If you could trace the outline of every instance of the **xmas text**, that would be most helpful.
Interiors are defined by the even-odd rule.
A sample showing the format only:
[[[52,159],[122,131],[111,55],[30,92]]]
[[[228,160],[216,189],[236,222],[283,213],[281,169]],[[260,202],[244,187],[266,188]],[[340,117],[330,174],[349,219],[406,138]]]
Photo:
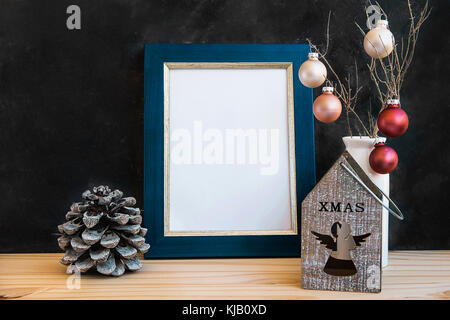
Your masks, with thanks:
[[[318,203],[319,205],[319,212],[364,212],[364,203],[356,203],[352,205],[351,203],[335,202],[323,202],[323,201]]]

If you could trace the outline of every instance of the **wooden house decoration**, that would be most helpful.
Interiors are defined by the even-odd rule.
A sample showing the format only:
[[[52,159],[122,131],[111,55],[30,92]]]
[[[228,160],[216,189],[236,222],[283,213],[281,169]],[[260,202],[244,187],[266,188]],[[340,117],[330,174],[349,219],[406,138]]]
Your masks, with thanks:
[[[381,244],[382,206],[375,196],[381,199],[383,195],[346,150],[303,201],[302,206],[301,236],[302,242],[301,254],[302,262],[302,288],[307,289],[364,292],[381,292]]]

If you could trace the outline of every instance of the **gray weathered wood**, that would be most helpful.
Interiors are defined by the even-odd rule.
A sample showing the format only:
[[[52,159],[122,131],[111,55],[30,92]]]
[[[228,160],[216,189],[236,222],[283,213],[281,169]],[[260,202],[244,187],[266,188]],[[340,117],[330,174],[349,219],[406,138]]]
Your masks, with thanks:
[[[306,289],[369,292],[379,292],[381,288],[381,228],[382,206],[350,175],[341,167],[341,162],[352,167],[354,171],[375,194],[379,195],[378,191],[353,158],[346,151],[317,184],[302,203],[302,215],[301,228],[302,246],[301,250],[302,264],[302,287]],[[349,258],[355,266],[355,274],[344,275],[345,272],[350,273]],[[349,228],[351,233],[346,237],[342,237],[345,228]],[[335,226],[336,237],[331,229],[336,222],[340,222]],[[335,270],[331,268],[341,266]]]

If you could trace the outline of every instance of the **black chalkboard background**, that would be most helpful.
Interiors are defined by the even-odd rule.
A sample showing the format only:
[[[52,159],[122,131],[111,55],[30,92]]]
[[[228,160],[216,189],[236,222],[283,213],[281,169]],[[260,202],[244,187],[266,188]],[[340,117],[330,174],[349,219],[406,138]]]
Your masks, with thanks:
[[[365,68],[367,58],[362,49],[362,38],[353,21],[365,26],[364,0],[259,1],[255,0],[211,1],[78,0],[74,1],[52,0],[45,1],[1,0],[0,8],[0,252],[46,252],[59,251],[56,244],[56,225],[62,222],[69,205],[88,187],[99,184],[108,184],[136,197],[139,205],[143,205],[143,65],[144,43],[304,43],[307,37],[319,44],[323,42],[328,12],[332,9],[330,58],[338,72],[345,73],[353,67],[355,56],[361,73],[361,84],[370,84]],[[434,11],[421,32],[415,60],[407,77],[401,100],[410,117],[410,128],[404,136],[388,142],[399,153],[400,165],[391,175],[391,195],[403,210],[407,219],[402,223],[391,218],[390,249],[450,249],[448,199],[450,166],[449,141],[449,84],[449,22],[450,2],[446,0],[430,1]],[[335,123],[326,125],[315,122],[317,178],[321,177],[344,149],[340,136],[347,135],[344,116]],[[407,32],[408,18],[405,1],[382,1],[383,8],[388,12],[391,28],[398,39]],[[81,30],[66,29],[66,7],[74,3],[81,7]],[[360,108],[366,110],[371,93],[366,90]],[[413,1],[419,7],[425,1]]]

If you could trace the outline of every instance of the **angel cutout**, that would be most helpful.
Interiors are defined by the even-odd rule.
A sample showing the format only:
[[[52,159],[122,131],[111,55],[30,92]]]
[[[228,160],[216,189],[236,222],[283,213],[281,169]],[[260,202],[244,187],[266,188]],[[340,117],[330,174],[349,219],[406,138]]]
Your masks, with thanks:
[[[312,231],[311,232],[321,244],[325,245],[326,248],[332,250],[323,270],[326,273],[335,276],[350,276],[356,274],[357,270],[350,254],[350,251],[361,245],[372,233],[367,233],[362,235],[354,236],[351,235],[351,227],[345,222],[339,221],[332,224],[331,231],[332,236],[322,234]]]

